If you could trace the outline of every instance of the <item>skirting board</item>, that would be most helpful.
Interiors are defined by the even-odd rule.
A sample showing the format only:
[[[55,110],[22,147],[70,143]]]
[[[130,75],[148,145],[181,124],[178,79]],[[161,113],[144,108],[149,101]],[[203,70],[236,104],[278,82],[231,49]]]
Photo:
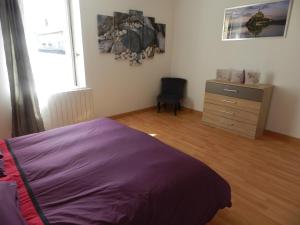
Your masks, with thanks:
[[[115,119],[116,119],[131,115],[133,114],[145,112],[154,110],[155,108],[156,110],[156,106],[153,106],[149,107],[141,109],[128,112],[124,113],[111,116],[108,118]]]
[[[153,107],[143,108],[145,109],[136,110],[120,114],[112,116],[111,116],[108,118],[116,119],[131,115],[138,113],[146,112],[148,111],[152,111],[156,109],[156,106],[151,106]],[[300,139],[290,136],[276,132],[268,130],[265,130],[265,134],[278,138],[282,139],[283,140],[293,140],[300,141]],[[200,115],[201,117],[203,112],[189,108],[185,107],[182,107],[184,110],[194,112],[199,113],[199,117]]]
[[[286,140],[293,140],[300,141],[300,139],[288,135],[273,131],[267,130],[265,130],[264,134],[265,134],[275,137],[280,138]],[[183,107],[184,109],[196,112],[202,115],[203,112],[196,110],[184,107]]]

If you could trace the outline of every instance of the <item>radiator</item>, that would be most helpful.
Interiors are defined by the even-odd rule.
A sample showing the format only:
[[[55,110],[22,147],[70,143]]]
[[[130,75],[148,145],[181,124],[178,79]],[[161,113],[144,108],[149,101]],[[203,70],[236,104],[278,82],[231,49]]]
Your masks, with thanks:
[[[48,104],[46,108],[42,112],[42,116],[44,121],[45,129],[47,130],[64,126],[90,120],[94,118],[94,112],[93,93],[92,89],[77,89],[73,91],[64,92],[52,95],[48,100]]]

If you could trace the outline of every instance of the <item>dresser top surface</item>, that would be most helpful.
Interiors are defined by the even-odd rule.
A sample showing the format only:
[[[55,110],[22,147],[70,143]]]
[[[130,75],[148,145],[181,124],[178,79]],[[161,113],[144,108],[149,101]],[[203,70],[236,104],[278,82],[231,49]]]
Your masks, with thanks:
[[[224,81],[213,79],[211,80],[207,80],[207,82],[222,84],[230,85],[235,86],[250,88],[259,89],[264,89],[273,88],[273,85],[267,84],[241,84],[235,83]]]

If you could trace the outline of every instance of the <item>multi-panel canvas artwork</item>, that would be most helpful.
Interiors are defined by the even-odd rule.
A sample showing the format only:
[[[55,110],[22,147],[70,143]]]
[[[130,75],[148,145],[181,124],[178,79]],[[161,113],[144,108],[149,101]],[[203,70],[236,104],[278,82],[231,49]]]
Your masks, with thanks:
[[[222,40],[234,40],[254,38],[267,37],[284,37],[286,33],[288,23],[290,8],[291,10],[292,0],[277,0],[277,1],[238,7],[226,9],[224,17],[223,31]]]
[[[113,16],[98,15],[98,41],[99,51],[102,53],[111,53],[115,55],[115,59],[122,59],[129,60],[131,65],[135,65],[142,64],[143,60],[149,58],[153,58],[156,53],[160,54],[165,52],[166,25],[157,23],[155,22],[155,18],[151,17],[145,17],[142,11],[130,10],[129,13],[115,12]]]

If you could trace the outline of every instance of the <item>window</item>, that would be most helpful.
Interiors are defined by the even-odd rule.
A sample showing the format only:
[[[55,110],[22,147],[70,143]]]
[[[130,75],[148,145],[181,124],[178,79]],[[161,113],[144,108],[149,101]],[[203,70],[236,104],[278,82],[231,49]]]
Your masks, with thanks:
[[[76,64],[81,64],[80,60],[83,60],[82,54],[82,49],[81,38],[77,37],[77,41],[73,35],[76,30],[76,36],[80,27],[75,27],[73,22],[74,16],[79,16],[79,5],[78,0],[22,0],[25,32],[34,77],[39,98],[42,95],[48,95],[57,92],[75,88],[79,86],[85,86],[85,84],[79,76],[83,73]],[[79,36],[81,37],[81,32],[80,30]]]

